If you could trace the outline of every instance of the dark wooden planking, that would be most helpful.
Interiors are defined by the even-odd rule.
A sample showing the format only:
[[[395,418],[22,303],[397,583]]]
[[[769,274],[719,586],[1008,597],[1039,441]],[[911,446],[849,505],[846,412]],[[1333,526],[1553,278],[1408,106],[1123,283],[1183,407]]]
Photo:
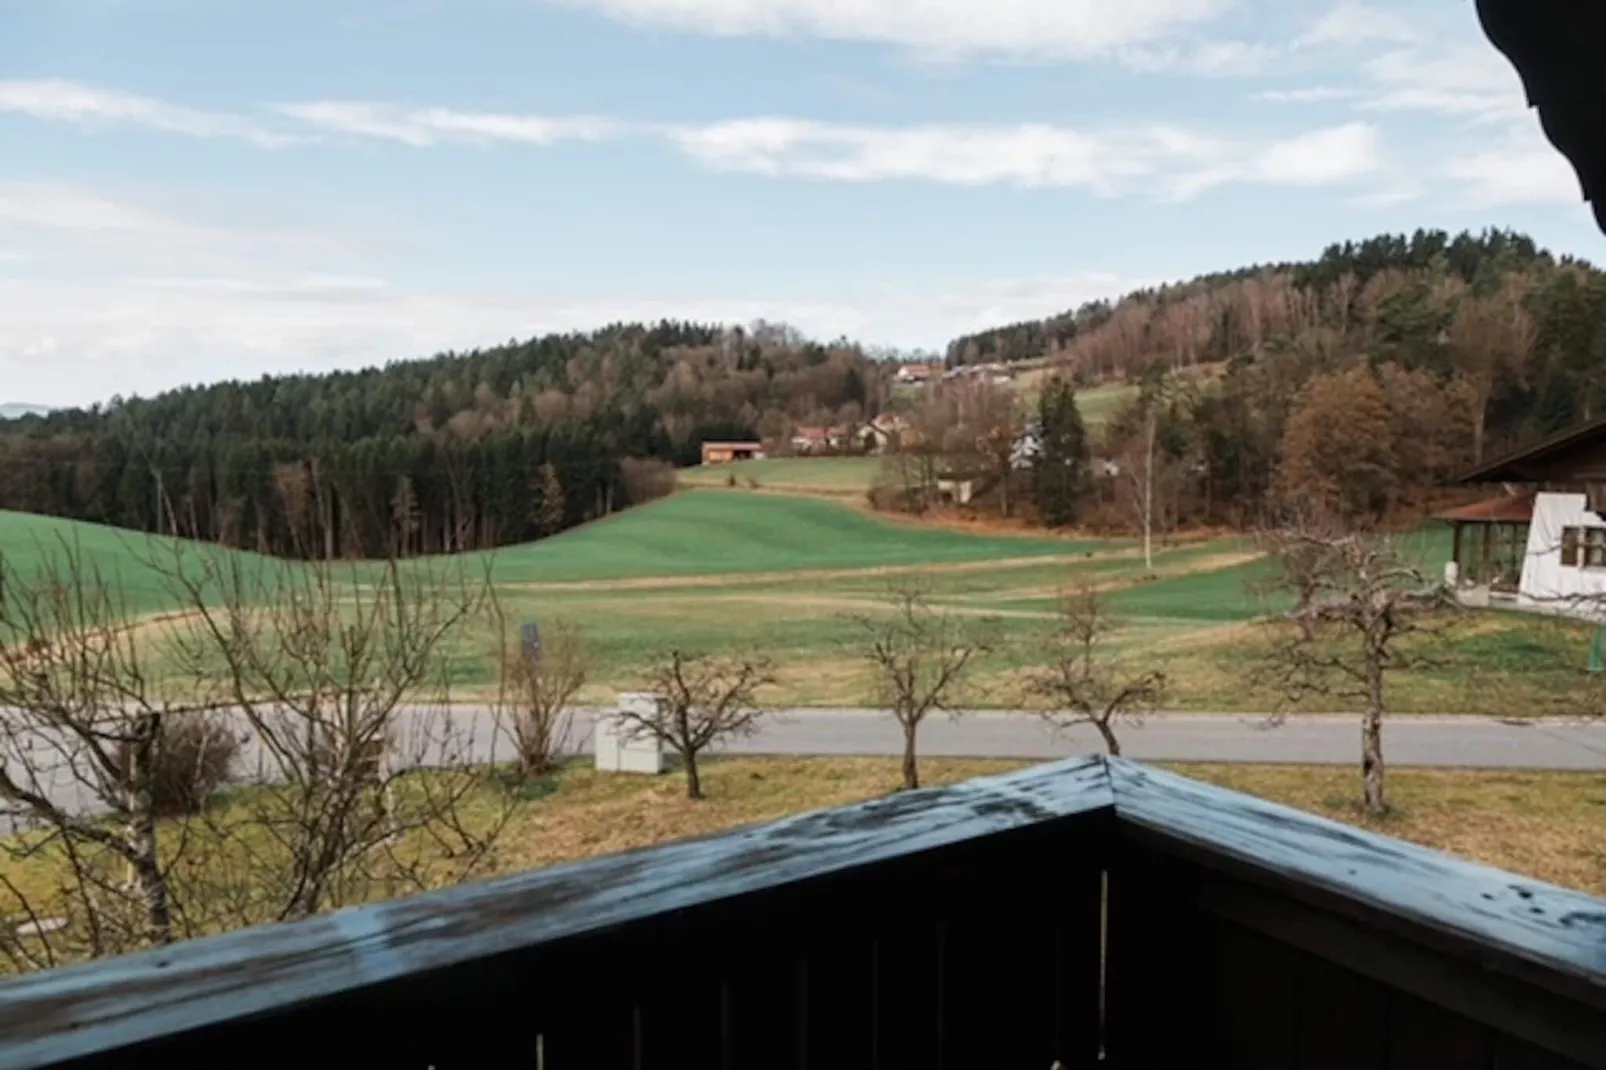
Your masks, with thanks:
[[[1390,1070],[1412,1070],[1430,1066],[1438,1070],[1493,1070],[1496,1037],[1486,1026],[1403,994],[1393,993],[1390,998],[1387,1013],[1388,1059],[1385,1065]]]
[[[1144,852],[1122,845],[1112,860],[1108,878],[1108,931],[1106,948],[1105,1041],[1108,1064],[1123,1070],[1154,1070],[1198,1064],[1206,1022],[1201,997],[1205,981],[1199,942],[1202,917],[1185,901],[1173,897],[1158,879]]]
[[[287,925],[260,928],[29,977],[0,985],[0,1066],[37,1066],[261,1015],[599,930],[681,909],[1108,807],[1112,801],[1103,761],[1084,759],[803,816],[707,839],[665,846],[346,911]]]
[[[1386,1066],[1388,989],[1377,981],[1308,955],[1302,969],[1294,1067],[1298,1070],[1346,1070]]]
[[[1196,996],[1208,1008],[1204,1036],[1210,1039],[1207,1048],[1220,1064],[1244,1070],[1284,1070],[1296,1064],[1298,1017],[1303,996],[1301,955],[1242,927],[1204,916],[1200,920],[1201,949],[1207,960],[1200,965],[1205,987]]]
[[[1068,835],[1055,826],[1032,827],[940,853],[926,888],[942,888],[945,894],[934,898],[943,927],[943,1067],[985,1066],[1037,1070],[1058,1063],[1071,1070],[1092,1066],[1098,1057],[1101,878],[1112,821]]]
[[[1476,864],[1285,807],[1116,759],[1109,764],[1120,820],[1276,877],[1284,884],[1309,886],[1368,907],[1367,920],[1397,919],[1401,927],[1428,930],[1453,940],[1482,958],[1541,966],[1527,976],[1564,986],[1570,994],[1606,1010],[1606,901]]]

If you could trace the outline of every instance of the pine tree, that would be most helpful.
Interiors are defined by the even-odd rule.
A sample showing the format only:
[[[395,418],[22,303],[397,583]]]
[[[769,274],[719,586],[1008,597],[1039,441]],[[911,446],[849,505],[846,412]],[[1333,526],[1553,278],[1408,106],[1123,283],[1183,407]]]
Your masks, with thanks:
[[[1089,454],[1086,430],[1076,401],[1074,387],[1056,375],[1044,387],[1038,403],[1039,448],[1033,462],[1032,473],[1035,495],[1039,511],[1045,523],[1055,527],[1063,527],[1073,522],[1088,476]]]

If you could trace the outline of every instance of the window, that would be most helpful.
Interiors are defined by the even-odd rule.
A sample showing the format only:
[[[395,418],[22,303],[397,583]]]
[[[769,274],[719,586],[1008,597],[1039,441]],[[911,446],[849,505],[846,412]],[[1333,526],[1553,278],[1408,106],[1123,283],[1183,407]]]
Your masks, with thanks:
[[[1606,528],[1592,528],[1568,527],[1563,530],[1561,553],[1561,562],[1563,566],[1573,567],[1606,568]]]
[[[1606,568],[1606,529],[1598,528],[1587,528],[1583,530],[1582,549],[1582,563],[1585,567],[1598,568]]]

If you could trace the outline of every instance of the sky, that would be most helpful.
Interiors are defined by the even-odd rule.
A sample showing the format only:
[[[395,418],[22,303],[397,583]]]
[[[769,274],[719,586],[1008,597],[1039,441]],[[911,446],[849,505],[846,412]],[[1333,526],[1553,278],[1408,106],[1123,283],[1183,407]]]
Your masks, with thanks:
[[[1328,0],[554,0],[0,0],[0,401],[70,406],[226,378],[356,367],[626,320],[785,321],[814,336],[935,350],[960,333],[1058,312],[1097,297],[1249,263],[1315,257],[1328,243],[1390,231],[1516,227],[1553,250],[1606,261],[1606,250],[1568,165],[1544,140],[1515,73],[1480,33],[1471,0],[1403,0],[1377,7]]]

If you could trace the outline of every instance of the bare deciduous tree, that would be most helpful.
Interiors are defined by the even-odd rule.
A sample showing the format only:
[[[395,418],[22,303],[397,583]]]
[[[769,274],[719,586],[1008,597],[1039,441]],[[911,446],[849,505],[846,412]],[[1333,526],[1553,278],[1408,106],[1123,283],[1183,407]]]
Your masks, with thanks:
[[[58,887],[41,903],[8,882],[1,948],[19,969],[37,968],[80,957],[105,955],[168,942],[180,935],[182,904],[175,903],[174,868],[182,860],[183,828],[171,828],[165,843],[160,819],[173,791],[173,764],[163,745],[182,724],[215,715],[216,706],[203,691],[181,699],[162,694],[136,631],[141,619],[112,583],[72,544],[46,548],[28,573],[0,558],[0,794],[0,817],[7,827],[6,853],[56,869]],[[25,918],[26,940],[14,935],[18,916]]]
[[[1058,623],[1045,653],[1045,666],[1031,677],[1030,691],[1047,704],[1042,716],[1057,728],[1064,729],[1081,724],[1091,725],[1100,733],[1109,754],[1119,756],[1122,751],[1114,728],[1120,720],[1135,720],[1152,711],[1161,700],[1168,682],[1164,673],[1156,670],[1129,672],[1114,661],[1107,651],[1108,638],[1120,625],[1094,587],[1086,586],[1061,596]]]
[[[589,661],[584,635],[578,626],[559,619],[542,628],[540,649],[533,653],[506,642],[507,630],[503,628],[501,708],[506,715],[503,726],[513,741],[521,776],[527,779],[544,775],[555,767],[568,745],[573,720],[572,701],[587,681]]]
[[[618,715],[627,734],[653,737],[680,756],[685,773],[688,799],[703,799],[699,759],[706,750],[720,740],[753,734],[765,712],[756,695],[759,689],[774,680],[772,663],[766,659],[688,654],[677,649],[668,651],[649,672],[649,689],[659,700],[650,710],[622,709]]]
[[[954,703],[975,661],[992,649],[990,621],[977,626],[933,606],[922,583],[912,582],[894,587],[889,596],[891,614],[863,615],[855,618],[861,633],[862,652],[875,674],[880,700],[892,713],[903,731],[902,785],[905,791],[919,788],[917,736],[920,725],[935,710],[958,714]]]
[[[247,887],[270,921],[296,918],[365,899],[454,882],[482,867],[508,815],[510,799],[469,815],[485,784],[484,759],[450,710],[451,646],[487,606],[487,577],[471,577],[464,566],[426,561],[267,563],[230,555],[193,562],[176,558],[164,572],[186,608],[173,639],[185,679],[217,679],[249,739],[255,763],[251,789],[223,819],[252,830],[249,846],[232,859],[239,872],[229,877],[231,888]]]
[[[1387,709],[1386,679],[1390,674],[1428,667],[1437,660],[1412,639],[1442,635],[1446,612],[1456,603],[1444,585],[1431,583],[1387,537],[1299,531],[1282,532],[1276,539],[1280,554],[1299,556],[1304,562],[1296,571],[1310,587],[1303,604],[1288,615],[1298,627],[1274,643],[1256,676],[1277,685],[1292,702],[1316,694],[1357,699],[1363,703],[1361,747],[1365,810],[1375,816],[1388,811],[1381,726]]]

